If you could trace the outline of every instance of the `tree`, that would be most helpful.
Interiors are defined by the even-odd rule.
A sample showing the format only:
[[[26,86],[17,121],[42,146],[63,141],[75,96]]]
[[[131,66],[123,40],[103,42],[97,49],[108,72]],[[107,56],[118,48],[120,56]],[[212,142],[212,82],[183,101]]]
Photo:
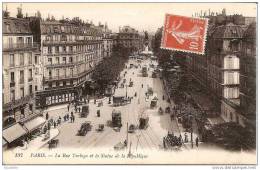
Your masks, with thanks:
[[[221,145],[226,147],[226,149],[234,150],[247,149],[255,149],[256,145],[256,137],[254,129],[253,131],[248,128],[245,128],[234,122],[226,122],[228,123],[219,124],[214,126],[212,129],[214,136],[214,137],[213,141]]]

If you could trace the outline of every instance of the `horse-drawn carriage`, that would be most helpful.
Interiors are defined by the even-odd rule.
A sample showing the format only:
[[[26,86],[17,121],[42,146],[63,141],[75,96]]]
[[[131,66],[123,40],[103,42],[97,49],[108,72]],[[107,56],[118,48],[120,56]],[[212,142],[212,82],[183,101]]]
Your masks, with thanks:
[[[50,139],[52,140],[48,141],[49,149],[56,148],[59,143],[59,140],[57,139]]]
[[[159,114],[163,114],[163,110],[160,106],[158,112]]]
[[[95,130],[99,132],[105,131],[104,130],[104,124],[99,124],[97,129]]]
[[[113,127],[117,127],[121,128],[122,127],[121,116],[121,111],[117,110],[113,110],[112,113],[112,125]]]
[[[133,81],[130,81],[129,86],[129,87],[133,87]]]
[[[163,144],[165,149],[180,149],[180,148],[182,145],[182,141],[181,137],[174,136],[174,134],[169,134],[163,138]]]
[[[89,130],[90,131],[92,128],[92,126],[90,121],[89,121],[82,123],[80,129],[78,131],[78,135],[81,136],[85,136]]]
[[[81,117],[87,117],[89,113],[89,105],[88,104],[84,104],[82,107],[82,112],[80,114]]]

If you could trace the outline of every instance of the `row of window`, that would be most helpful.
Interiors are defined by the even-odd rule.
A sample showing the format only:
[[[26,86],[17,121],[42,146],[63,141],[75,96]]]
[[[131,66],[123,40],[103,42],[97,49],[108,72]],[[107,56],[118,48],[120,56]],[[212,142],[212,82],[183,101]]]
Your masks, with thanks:
[[[19,82],[20,84],[24,84],[24,80],[25,82],[24,77],[24,70],[20,70],[19,75]],[[12,84],[15,82],[15,72],[10,72],[10,79],[11,77],[10,82],[11,84],[9,85],[12,87],[15,85],[11,85]],[[25,81],[32,81],[33,78],[32,69],[29,69],[28,72],[28,80]]]
[[[94,55],[85,55],[84,60],[83,59],[82,55],[79,60],[79,56],[76,56],[74,59],[76,60],[73,60],[73,57],[68,57],[69,61],[68,63],[74,63],[72,62],[76,63],[82,61],[86,61],[84,62],[90,61],[94,59]],[[67,64],[67,57],[59,57],[55,57],[55,61],[54,62],[54,58],[50,57],[48,57],[48,65],[57,64]],[[62,58],[62,62],[59,60]]]
[[[30,65],[31,64],[33,64],[32,55],[32,53],[27,53],[26,57],[27,56],[26,58],[24,54],[26,53],[20,53],[17,55],[13,54],[9,54],[9,65],[10,67],[14,67],[15,65],[24,66],[25,64],[26,63]],[[39,56],[35,55],[34,58],[34,62],[35,64],[39,64]]]
[[[15,89],[12,89],[10,92],[10,101],[12,102],[18,99],[20,99],[16,97],[15,92],[16,92]],[[24,87],[21,87],[19,93],[20,98],[24,98],[25,96]],[[31,95],[33,92],[33,86],[31,85],[29,85],[28,89],[29,87],[29,94]],[[38,91],[38,86],[35,86],[35,91]]]
[[[69,75],[67,75],[67,68],[62,68],[64,69],[55,69],[55,75],[58,79],[60,76],[60,78],[64,77],[64,78],[68,76],[71,77],[69,76],[74,76],[75,74],[75,69],[73,68],[69,68]],[[77,67],[76,72],[76,74],[78,74],[82,72],[83,71],[79,71],[81,70],[86,71],[87,69],[87,65],[84,66],[86,67]],[[48,73],[49,77],[47,78],[52,78],[53,76],[54,69],[48,69]],[[90,67],[92,67],[91,64]]]
[[[103,37],[93,36],[86,36],[70,35],[63,35],[65,34],[60,35],[56,34],[57,35],[48,35],[45,37],[45,41],[70,41],[85,40],[101,40],[102,38]]]
[[[94,51],[103,47],[102,44],[95,44],[91,45],[87,45],[83,46],[84,45],[70,46],[48,46],[47,53],[50,54],[69,53],[67,52],[85,52]]]

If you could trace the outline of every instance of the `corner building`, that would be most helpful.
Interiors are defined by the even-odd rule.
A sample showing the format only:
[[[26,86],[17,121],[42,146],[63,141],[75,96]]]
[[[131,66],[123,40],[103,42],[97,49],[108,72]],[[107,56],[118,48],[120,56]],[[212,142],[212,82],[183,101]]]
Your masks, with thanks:
[[[65,103],[75,99],[82,94],[82,91],[89,80],[95,68],[103,59],[103,43],[101,30],[97,27],[91,24],[74,23],[69,21],[65,22],[57,21],[40,21],[40,32],[41,54],[43,61],[43,91],[37,93],[37,106],[46,106]]]
[[[21,18],[3,17],[3,47],[2,51],[3,53],[2,57],[3,67],[2,91],[3,119],[3,127],[10,126],[17,122],[24,122],[36,116],[37,114],[35,111],[35,101],[34,103],[35,94],[41,87],[41,79],[39,79],[39,72],[37,72],[36,68],[40,67],[40,63],[41,61],[39,49],[39,44],[34,43],[33,36],[33,32],[30,27],[29,21],[27,19]]]

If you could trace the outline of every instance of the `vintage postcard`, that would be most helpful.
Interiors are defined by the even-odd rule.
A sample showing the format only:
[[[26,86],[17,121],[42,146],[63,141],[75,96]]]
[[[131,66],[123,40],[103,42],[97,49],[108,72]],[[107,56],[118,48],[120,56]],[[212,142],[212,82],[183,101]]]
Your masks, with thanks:
[[[2,165],[69,164],[206,164],[255,165],[257,161],[256,85],[257,3],[103,3],[37,3],[32,2],[9,3],[2,3]]]

